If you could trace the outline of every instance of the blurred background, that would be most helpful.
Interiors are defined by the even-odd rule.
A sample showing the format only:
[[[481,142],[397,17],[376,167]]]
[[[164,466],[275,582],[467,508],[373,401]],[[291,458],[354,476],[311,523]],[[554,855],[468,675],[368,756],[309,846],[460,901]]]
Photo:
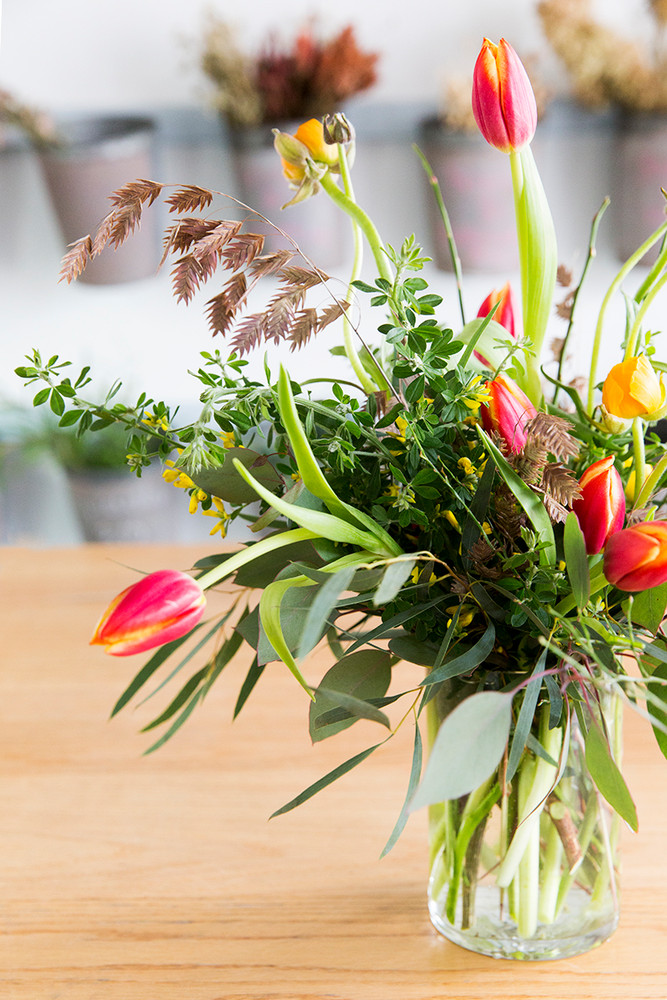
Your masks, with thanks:
[[[138,482],[124,465],[125,441],[110,432],[78,441],[32,400],[13,370],[34,347],[93,370],[87,398],[99,398],[121,376],[121,399],[133,400],[142,391],[180,407],[183,420],[197,413],[197,384],[187,372],[199,366],[199,352],[213,347],[203,313],[206,292],[187,308],[172,299],[168,269],[157,273],[166,210],[156,204],[146,215],[139,232],[116,254],[104,252],[82,281],[69,285],[58,280],[65,245],[93,230],[109,210],[108,193],[136,177],[199,185],[232,195],[271,216],[332,276],[344,281],[353,257],[349,231],[323,194],[280,212],[289,195],[272,143],[271,127],[292,128],[303,118],[343,109],[356,128],[355,194],[386,240],[395,245],[413,232],[432,259],[426,275],[456,323],[455,287],[443,233],[413,142],[425,150],[439,179],[463,260],[466,304],[471,316],[492,287],[518,280],[508,162],[471,129],[470,77],[482,39],[507,37],[526,63],[538,99],[541,121],[533,147],[555,218],[561,260],[577,281],[586,258],[591,222],[605,195],[613,200],[600,228],[597,256],[579,312],[570,366],[572,377],[585,368],[593,318],[619,264],[664,218],[663,186],[667,186],[667,65],[664,55],[666,0],[513,0],[511,5],[482,0],[461,4],[414,0],[408,5],[341,0],[334,5],[312,0],[257,0],[245,10],[239,3],[171,0],[60,0],[3,0],[0,50],[0,544],[69,545],[88,540],[207,540],[207,519],[187,514],[187,496],[165,483],[155,465]],[[328,355],[337,333],[335,329],[288,361],[294,376],[340,363]],[[611,360],[622,333],[622,313],[612,314],[605,348]],[[212,209],[215,217],[240,218],[248,214],[221,196]],[[664,308],[657,303],[651,325],[659,330]],[[564,321],[554,314],[554,338],[564,334]],[[375,277],[370,259],[363,274]]]

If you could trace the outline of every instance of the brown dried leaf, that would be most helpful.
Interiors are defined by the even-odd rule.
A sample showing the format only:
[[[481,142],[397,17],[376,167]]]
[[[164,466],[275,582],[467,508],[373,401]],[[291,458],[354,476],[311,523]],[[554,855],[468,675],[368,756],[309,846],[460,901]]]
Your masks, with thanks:
[[[249,268],[255,277],[267,276],[275,273],[282,268],[295,256],[295,252],[285,249],[280,250],[254,258]]]
[[[578,481],[571,471],[558,463],[548,463],[544,469],[542,479],[542,487],[545,493],[564,506],[571,507],[573,502],[581,496],[581,489]]]
[[[214,336],[218,333],[225,334],[234,320],[240,303],[244,300],[247,289],[245,276],[240,272],[230,280],[222,291],[207,302],[206,313],[211,331]]]
[[[110,239],[115,223],[115,212],[111,211],[101,222],[97,229],[92,243],[91,252],[91,258],[98,256],[107,245]]]
[[[287,338],[294,323],[296,310],[292,295],[279,295],[272,299],[266,312],[266,339],[272,339],[276,344]]]
[[[305,268],[295,265],[290,265],[282,268],[279,274],[280,281],[306,290],[331,279],[323,272]]]
[[[108,242],[116,249],[131,235],[139,223],[142,211],[142,206],[140,201],[133,201],[113,210],[111,214]]]
[[[319,332],[342,316],[347,310],[350,304],[347,302],[337,302],[324,308],[320,313],[316,331]]]
[[[77,279],[84,270],[91,256],[92,246],[92,241],[90,235],[86,235],[70,245],[66,253],[62,259],[59,281],[65,280],[68,284]]]
[[[210,190],[194,185],[185,185],[164,200],[169,207],[169,212],[179,212],[200,211],[209,206],[213,199],[213,194]]]
[[[555,415],[539,412],[526,425],[527,447],[537,447],[542,448],[560,461],[576,457],[579,452],[579,445],[575,439],[570,433],[572,426],[566,419]]]
[[[154,181],[143,179],[138,179],[127,183],[112,193],[109,197],[113,205],[118,206],[123,206],[138,201],[142,204],[146,201],[150,206],[159,197],[163,189],[163,185]]]
[[[550,518],[553,523],[564,523],[568,514],[567,508],[562,505],[549,494],[545,494],[543,498],[544,505]]]
[[[263,312],[250,315],[237,327],[237,330],[231,342],[231,347],[241,356],[257,348],[266,338],[267,318],[267,314]]]
[[[221,220],[207,224],[208,229],[202,236],[197,238],[192,247],[193,254],[199,259],[211,254],[216,254],[219,260],[223,249],[240,230],[242,223],[237,221],[229,221]]]
[[[184,300],[188,304],[199,287],[203,276],[201,266],[197,260],[191,255],[185,255],[178,260],[172,270],[172,277],[173,293],[179,303]]]
[[[263,235],[252,233],[244,233],[237,236],[234,240],[222,249],[222,257],[228,261],[228,266],[238,269],[245,266],[261,253],[265,240]]]
[[[556,280],[559,285],[566,288],[571,286],[573,281],[573,275],[571,270],[566,265],[560,264],[557,268]]]
[[[289,339],[291,342],[291,350],[293,351],[304,346],[316,330],[318,323],[317,309],[312,308],[301,309],[296,315],[295,321],[289,334]]]

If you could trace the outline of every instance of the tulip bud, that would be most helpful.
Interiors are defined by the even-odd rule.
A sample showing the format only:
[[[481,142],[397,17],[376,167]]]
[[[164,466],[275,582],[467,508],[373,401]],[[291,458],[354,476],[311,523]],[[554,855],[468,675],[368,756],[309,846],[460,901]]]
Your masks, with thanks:
[[[119,594],[111,603],[103,615],[90,642],[105,647],[105,651],[113,655],[129,655],[156,647],[185,635],[198,623],[203,614],[206,598],[200,586],[193,578],[182,572],[170,570],[163,570],[149,574]]]
[[[494,432],[503,440],[508,451],[513,454],[519,453],[524,447],[526,440],[525,426],[536,414],[536,409],[526,395],[508,375],[500,374],[494,379],[486,383],[485,390],[488,395],[488,403],[481,406],[482,423],[485,430]]]
[[[472,104],[474,116],[481,133],[488,143],[505,153],[519,150],[533,139],[537,123],[537,112],[534,94],[527,74],[513,47],[502,38],[497,46],[486,38],[474,67],[473,79]]]
[[[498,303],[493,316],[493,320],[505,328],[513,339],[517,339],[521,331],[521,316],[514,292],[508,281],[501,289],[495,289],[484,299],[477,313],[477,318],[485,318]],[[480,362],[490,368],[495,367],[483,351],[474,350],[474,355]]]
[[[607,411],[618,418],[629,419],[640,417],[649,420],[657,420],[663,415],[666,402],[666,390],[662,375],[659,379],[646,355],[641,355],[623,360],[611,369],[603,385],[602,402]]]
[[[338,144],[349,145],[355,141],[355,130],[344,114],[340,113],[332,115],[326,115],[323,120],[323,134],[325,143],[332,145]]]
[[[585,470],[579,481],[581,496],[572,503],[572,508],[576,515],[586,543],[586,551],[590,555],[600,552],[611,535],[622,529],[626,507],[622,480],[614,465],[613,457],[609,456],[595,462]]]
[[[667,521],[654,521],[640,523],[614,533],[608,540],[604,550],[604,575],[609,582],[622,590],[633,592],[642,591],[659,585],[667,581]]]

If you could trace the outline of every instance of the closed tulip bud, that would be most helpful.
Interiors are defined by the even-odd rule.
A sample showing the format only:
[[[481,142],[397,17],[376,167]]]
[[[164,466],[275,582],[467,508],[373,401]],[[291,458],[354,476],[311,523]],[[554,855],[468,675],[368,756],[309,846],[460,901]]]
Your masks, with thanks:
[[[640,417],[649,420],[657,420],[664,414],[666,400],[666,392],[663,377],[659,378],[645,354],[626,359],[613,367],[604,382],[602,393],[602,404],[611,415],[625,419]]]
[[[495,379],[486,383],[485,390],[488,395],[488,403],[481,405],[482,424],[485,430],[495,432],[503,441],[508,451],[513,454],[520,452],[526,443],[526,425],[536,414],[536,409],[526,395],[510,377],[500,373]]]
[[[328,144],[325,139],[322,121],[315,119],[311,119],[298,127],[294,135],[274,129],[274,146],[281,158],[283,173],[291,188],[297,192],[294,196],[283,208],[302,201],[318,192],[320,180],[328,170],[338,171],[338,157],[337,146]]]
[[[622,529],[626,507],[622,480],[614,465],[613,457],[608,456],[594,463],[586,469],[579,481],[582,496],[573,502],[572,508],[576,515],[586,543],[586,550],[589,555],[600,552],[612,534]]]
[[[533,139],[537,123],[537,112],[534,94],[528,75],[512,46],[502,38],[497,46],[486,38],[474,67],[472,97],[472,106],[475,119],[484,139],[502,152],[518,151]]]
[[[149,574],[119,594],[111,603],[103,615],[90,642],[103,646],[106,652],[113,655],[129,655],[157,647],[187,634],[199,621],[203,615],[206,599],[201,587],[193,578],[182,572],[170,570],[163,570]]]
[[[659,585],[667,581],[667,521],[652,521],[634,525],[611,535],[604,549],[604,575],[609,582],[622,590],[632,592],[642,591]]]
[[[484,299],[477,313],[477,318],[485,318],[497,303],[497,307],[493,315],[493,320],[505,328],[513,339],[517,339],[521,331],[521,313],[512,288],[509,282],[499,289],[495,289]],[[490,359],[486,356],[484,351],[475,350],[474,355],[480,362],[488,367],[493,367]]]

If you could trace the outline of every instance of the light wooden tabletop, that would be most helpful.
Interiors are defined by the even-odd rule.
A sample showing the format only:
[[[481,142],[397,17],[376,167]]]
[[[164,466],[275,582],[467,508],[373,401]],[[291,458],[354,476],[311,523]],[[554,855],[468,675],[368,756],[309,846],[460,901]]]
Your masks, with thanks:
[[[307,699],[283,666],[270,665],[237,721],[231,722],[232,707],[247,664],[235,661],[177,737],[154,755],[143,757],[150,735],[137,732],[157,711],[151,703],[107,721],[113,702],[143,660],[111,658],[86,643],[107,600],[134,579],[129,569],[188,568],[202,549],[117,546],[42,552],[0,548],[1,689],[0,693],[2,913],[0,947],[0,999],[7,1000],[209,1000],[432,1000],[436,998],[664,999],[667,995],[667,768],[646,729],[633,717],[627,720],[626,775],[639,809],[640,833],[625,835],[621,926],[609,943],[579,959],[537,964],[500,962],[463,951],[436,935],[427,917],[425,816],[414,815],[392,854],[377,860],[403,801],[411,758],[411,735],[403,732],[360,767],[294,812],[267,822],[270,813],[326,771],[378,738],[375,725],[367,722],[313,748],[307,735]],[[317,680],[325,661],[314,659],[308,674]]]

